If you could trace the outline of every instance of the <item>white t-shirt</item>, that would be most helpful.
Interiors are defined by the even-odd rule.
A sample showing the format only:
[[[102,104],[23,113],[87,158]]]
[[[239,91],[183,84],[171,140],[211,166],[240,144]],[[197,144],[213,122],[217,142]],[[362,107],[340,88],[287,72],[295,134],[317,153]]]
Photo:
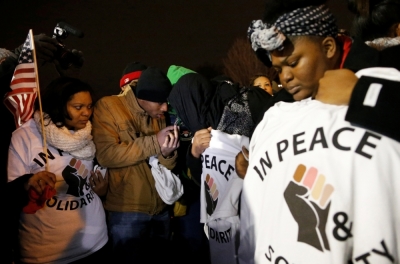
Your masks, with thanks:
[[[75,159],[69,154],[48,145],[49,156],[48,154],[49,170],[56,175],[56,195],[51,199],[47,200],[44,207],[33,214],[26,214],[22,212],[20,218],[19,238],[22,257],[20,261],[31,263],[68,263],[85,257],[95,252],[105,245],[108,239],[105,214],[101,200],[93,191],[89,183],[90,172],[93,168],[93,161]],[[37,128],[32,118],[13,133],[9,150],[8,171],[8,180],[11,181],[25,174],[34,173],[45,170],[45,155],[43,151],[42,137]]]
[[[278,103],[267,111],[263,119],[257,127],[250,142],[250,160],[242,192],[239,263],[351,263],[398,263],[400,259],[400,152],[400,143],[375,133],[352,125],[344,120],[348,106],[336,106],[324,104],[314,100],[307,99],[296,103]]]
[[[249,143],[249,137],[238,135],[232,135],[216,130],[211,130],[211,139],[209,148],[205,149],[201,156],[202,162],[201,205],[201,222],[206,223],[211,215],[213,219],[224,217],[234,216],[238,214],[238,210],[239,196],[242,188],[243,180],[237,176],[235,168],[235,157],[241,150],[242,146],[248,147]]]
[[[201,222],[206,223],[205,227],[205,231],[209,239],[211,263],[222,264],[232,264],[237,263],[237,256],[239,220],[238,212],[239,200],[243,184],[243,180],[238,177],[235,168],[235,157],[241,150],[242,146],[248,148],[249,142],[249,137],[238,135],[232,135],[216,130],[212,130],[210,145],[202,154],[201,207]]]

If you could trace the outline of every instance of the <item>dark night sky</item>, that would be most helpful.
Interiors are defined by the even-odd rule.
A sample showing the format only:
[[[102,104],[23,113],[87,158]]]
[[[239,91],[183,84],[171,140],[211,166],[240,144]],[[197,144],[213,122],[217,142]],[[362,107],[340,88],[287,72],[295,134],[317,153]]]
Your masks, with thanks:
[[[180,65],[193,69],[207,65],[220,65],[228,50],[237,37],[246,37],[246,30],[251,20],[261,18],[264,8],[264,1],[260,0],[173,0],[169,1],[151,0],[126,1],[122,0],[81,0],[52,0],[18,1],[1,0],[0,7],[2,13],[0,20],[0,30],[1,36],[0,47],[12,49],[24,41],[29,30],[32,29],[34,34],[44,33],[51,35],[55,24],[62,20],[83,31],[85,35],[82,39],[71,35],[66,39],[65,44],[70,48],[76,48],[84,52],[85,62],[80,76],[92,85],[99,96],[119,93],[119,80],[123,69],[128,62],[135,61],[140,61],[148,65],[159,67],[166,72],[170,64]],[[329,0],[328,5],[336,16],[340,27],[350,30],[352,16],[348,11],[344,0]],[[45,67],[42,71],[40,78],[50,78],[55,72],[52,67]]]

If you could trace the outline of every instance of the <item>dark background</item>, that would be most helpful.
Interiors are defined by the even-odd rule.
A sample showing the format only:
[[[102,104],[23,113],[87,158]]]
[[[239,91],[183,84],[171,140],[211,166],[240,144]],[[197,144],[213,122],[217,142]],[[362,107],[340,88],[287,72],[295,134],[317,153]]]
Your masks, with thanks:
[[[168,1],[150,0],[127,1],[121,0],[71,0],[67,1],[50,0],[18,1],[0,0],[0,30],[1,36],[0,47],[12,49],[24,42],[29,30],[32,29],[34,34],[45,33],[51,37],[56,22],[63,21],[84,32],[84,38],[78,38],[71,35],[63,42],[70,48],[75,48],[84,52],[85,61],[80,77],[90,83],[96,91],[99,97],[119,93],[119,81],[123,69],[128,62],[139,61],[145,64],[158,67],[166,72],[170,64],[180,65],[194,70],[210,67],[222,69],[222,61],[236,38],[246,37],[247,28],[252,19],[261,19],[264,8],[264,1],[260,0],[172,0]],[[328,5],[336,17],[340,27],[351,31],[351,21],[353,17],[347,9],[346,0],[329,0]],[[41,69],[39,78],[42,86],[57,74],[50,64]]]

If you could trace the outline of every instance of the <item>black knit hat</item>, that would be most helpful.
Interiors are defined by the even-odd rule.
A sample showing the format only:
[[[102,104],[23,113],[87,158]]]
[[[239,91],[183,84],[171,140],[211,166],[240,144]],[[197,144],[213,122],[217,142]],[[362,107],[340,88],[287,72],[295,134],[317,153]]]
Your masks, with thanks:
[[[120,80],[120,87],[122,87],[127,84],[131,82],[131,81],[139,78],[143,70],[147,69],[147,66],[139,62],[133,62],[128,64],[127,64],[122,73],[122,76]]]
[[[143,100],[155,102],[167,102],[167,99],[172,88],[171,82],[170,82],[165,73],[163,73],[160,69],[153,67],[149,67],[145,70],[144,70],[139,78],[135,91],[136,97]]]

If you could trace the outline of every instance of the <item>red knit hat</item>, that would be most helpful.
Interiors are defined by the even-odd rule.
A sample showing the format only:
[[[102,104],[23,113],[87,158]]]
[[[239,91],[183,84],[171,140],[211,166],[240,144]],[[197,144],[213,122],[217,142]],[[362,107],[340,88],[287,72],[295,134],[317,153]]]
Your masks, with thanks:
[[[123,71],[122,76],[122,77],[120,80],[120,86],[121,88],[132,81],[133,80],[135,80],[139,78],[143,70],[147,69],[147,66],[138,62],[132,62],[127,65]]]

